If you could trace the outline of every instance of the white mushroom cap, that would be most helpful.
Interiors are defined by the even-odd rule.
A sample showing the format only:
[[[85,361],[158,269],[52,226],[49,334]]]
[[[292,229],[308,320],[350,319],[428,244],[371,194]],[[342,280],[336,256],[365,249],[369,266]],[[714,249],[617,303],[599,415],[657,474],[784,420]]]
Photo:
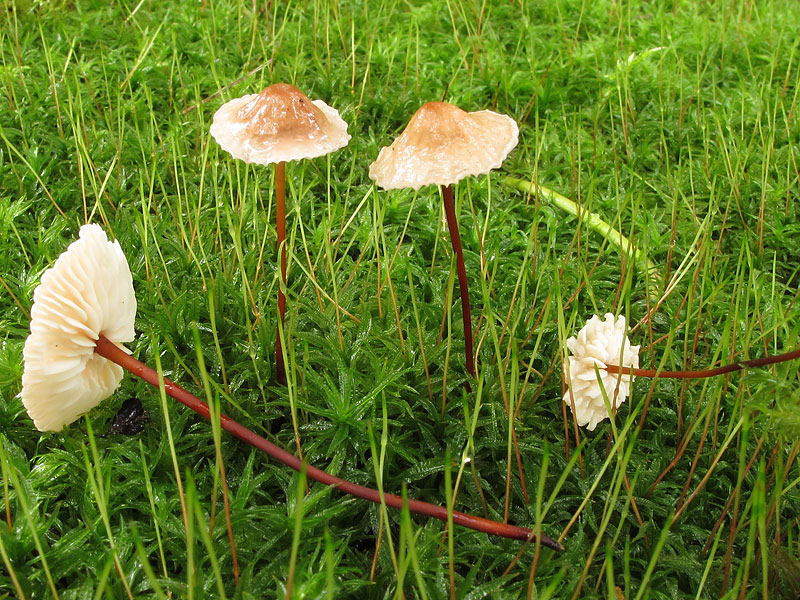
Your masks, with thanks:
[[[486,110],[468,113],[451,104],[442,102],[429,102],[420,107],[412,117],[404,131],[390,146],[382,148],[377,159],[370,166],[369,177],[384,189],[412,188],[416,189],[429,184],[450,185],[468,176],[485,174],[495,168],[499,167],[518,142],[518,126],[511,117]]]
[[[569,387],[562,400],[572,409],[574,400],[574,413],[579,426],[587,426],[588,430],[593,431],[599,422],[609,417],[603,396],[603,387],[612,408],[619,407],[627,398],[634,377],[629,374],[611,374],[606,369],[606,365],[619,365],[621,358],[623,367],[639,368],[639,346],[632,346],[626,335],[626,322],[623,315],[615,319],[613,314],[607,313],[603,322],[596,314],[591,318],[577,336],[567,339],[567,346],[573,355],[568,357],[568,370],[565,365],[564,377],[568,380]],[[602,389],[595,370],[595,364],[599,372]]]
[[[23,350],[24,366],[21,397],[27,411],[40,431],[58,431],[111,395],[122,380],[122,368],[93,352],[100,332],[117,345],[134,340],[134,322],[137,305],[129,266],[118,242],[110,242],[99,224],[81,226],[79,236],[44,274],[34,293],[29,336]]]
[[[272,163],[318,157],[329,153],[346,145],[351,137],[347,132],[347,124],[339,115],[338,111],[321,100],[312,101],[293,85],[280,83],[271,85],[258,94],[247,95],[227,102],[215,113],[210,132],[223,149],[233,156],[246,162],[267,165]]]

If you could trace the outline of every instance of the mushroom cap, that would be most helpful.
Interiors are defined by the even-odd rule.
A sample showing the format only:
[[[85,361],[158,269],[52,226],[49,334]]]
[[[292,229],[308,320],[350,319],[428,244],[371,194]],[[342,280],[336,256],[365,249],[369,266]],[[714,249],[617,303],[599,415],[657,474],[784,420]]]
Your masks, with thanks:
[[[338,111],[321,100],[312,101],[296,87],[282,82],[268,87],[258,94],[247,95],[227,102],[214,114],[210,132],[223,149],[233,156],[246,162],[267,165],[272,163],[318,157],[329,153],[346,145],[351,137],[347,132],[347,124],[339,115]]]
[[[618,365],[622,357],[622,366],[638,368],[639,364],[638,355],[640,346],[632,346],[626,335],[626,323],[624,315],[616,318],[610,313],[606,313],[604,321],[594,314],[577,336],[567,339],[567,346],[571,353],[564,375],[570,389],[563,395],[563,400],[572,410],[574,405],[575,417],[579,426],[587,426],[588,430],[593,431],[599,422],[609,417],[603,395],[604,389],[612,407],[619,407],[627,398],[634,377],[629,374],[611,374],[606,369],[606,365]],[[595,364],[599,372],[602,389],[595,370]]]
[[[94,353],[95,343],[101,333],[117,345],[134,340],[134,322],[137,305],[129,266],[118,242],[110,242],[99,224],[82,225],[79,236],[42,276],[40,283],[34,291],[30,330],[23,352],[24,362],[21,397],[27,411],[39,431],[58,431],[111,395],[120,383],[123,373],[121,367]]]
[[[378,156],[369,168],[369,177],[384,189],[410,188],[417,189],[428,184],[445,185],[452,184],[468,176],[485,174],[495,168],[499,167],[518,142],[518,126],[511,117],[487,110],[467,112],[451,104],[443,102],[430,102],[421,106],[413,116],[403,132],[390,146],[382,148]]]

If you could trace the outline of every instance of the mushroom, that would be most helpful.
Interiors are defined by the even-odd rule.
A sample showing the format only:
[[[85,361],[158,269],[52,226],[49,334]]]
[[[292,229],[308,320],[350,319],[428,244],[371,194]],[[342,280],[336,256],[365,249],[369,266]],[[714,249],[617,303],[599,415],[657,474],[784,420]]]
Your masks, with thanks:
[[[518,142],[518,126],[511,117],[487,110],[467,112],[451,104],[443,102],[429,102],[419,108],[401,134],[390,146],[382,148],[377,158],[370,167],[369,176],[381,187],[387,190],[409,187],[416,190],[423,186],[434,184],[441,186],[445,211],[453,249],[456,257],[462,308],[467,373],[474,377],[474,360],[471,319],[466,272],[454,205],[452,185],[467,176],[486,174],[493,169],[499,167]]]
[[[579,426],[585,426],[592,432],[600,422],[609,416],[603,395],[609,397],[611,409],[615,409],[627,400],[634,377],[681,379],[699,379],[723,375],[749,368],[758,368],[792,360],[800,359],[800,348],[784,353],[730,363],[712,368],[697,370],[678,370],[674,371],[639,368],[639,346],[632,346],[626,334],[626,321],[624,316],[615,317],[608,312],[602,321],[597,315],[593,315],[579,333],[567,340],[567,346],[571,353],[564,367],[564,375],[568,388],[562,399],[571,409]]]
[[[109,242],[99,225],[84,225],[80,231],[80,236],[42,277],[41,284],[35,289],[30,335],[25,343],[22,399],[38,430],[58,430],[98,404],[115,390],[119,383],[124,369],[159,389],[162,384],[167,395],[209,420],[212,414],[206,403],[130,355],[119,343],[133,339],[136,304],[129,267],[118,242]],[[530,529],[450,510],[442,506],[385,493],[346,481],[305,463],[295,456],[219,412],[221,428],[298,472],[305,471],[308,477],[356,497],[400,509],[406,506],[411,511],[494,535],[525,541],[535,539]],[[542,534],[540,540],[543,545],[558,550],[563,547],[557,542]]]
[[[586,426],[589,431],[593,431],[598,423],[609,417],[604,398],[609,398],[611,408],[615,409],[627,400],[634,377],[627,369],[637,369],[639,365],[639,346],[632,346],[626,335],[626,321],[624,316],[615,317],[607,312],[603,321],[595,314],[579,332],[577,337],[570,337],[566,343],[571,353],[564,368],[564,376],[568,383],[568,389],[562,398],[573,413],[579,426]],[[610,373],[607,366],[619,364],[621,360],[623,367],[620,373]]]
[[[275,164],[276,215],[277,245],[280,255],[281,283],[278,294],[280,322],[276,339],[276,373],[278,381],[285,384],[285,369],[281,340],[286,308],[284,289],[286,285],[285,212],[285,162],[322,156],[345,146],[351,137],[347,132],[347,124],[339,115],[338,111],[321,100],[311,100],[296,87],[282,82],[269,86],[258,94],[251,94],[226,102],[215,114],[209,131],[222,148],[239,160],[262,165]]]
[[[122,378],[122,368],[94,354],[95,344],[101,334],[116,345],[134,340],[134,319],[137,305],[128,264],[118,242],[109,242],[100,225],[85,225],[80,229],[79,236],[57,260],[52,268],[44,273],[34,293],[29,336],[23,350],[24,365],[21,398],[36,427],[41,431],[58,431],[98,404],[117,388]]]

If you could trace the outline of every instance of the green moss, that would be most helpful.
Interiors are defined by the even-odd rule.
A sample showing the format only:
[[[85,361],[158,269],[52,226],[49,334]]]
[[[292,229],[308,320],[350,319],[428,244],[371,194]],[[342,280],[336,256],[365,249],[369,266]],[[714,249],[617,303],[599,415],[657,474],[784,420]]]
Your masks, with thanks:
[[[790,566],[798,561],[797,364],[777,365],[764,374],[682,384],[639,380],[617,416],[618,441],[607,423],[585,437],[577,460],[574,428],[563,423],[561,371],[564,341],[594,312],[626,313],[645,365],[681,368],[793,349],[800,337],[797,119],[800,7],[794,2],[427,2],[179,3],[12,2],[0,8],[0,219],[5,233],[0,254],[0,419],[3,510],[12,527],[0,526],[0,595],[44,596],[54,586],[61,598],[126,597],[121,572],[135,597],[172,593],[172,597],[262,598],[285,593],[290,561],[294,560],[293,596],[448,597],[451,566],[458,598],[603,597],[618,586],[624,597],[760,597],[766,586],[788,593],[798,587]],[[158,393],[131,378],[89,418],[95,433],[104,433],[117,407],[132,394],[140,397],[153,419],[137,438],[96,438],[96,465],[82,420],[58,435],[35,432],[18,399],[21,358],[34,286],[87,220],[100,223],[121,242],[130,262],[139,305],[134,353],[197,393],[203,388],[192,330],[197,329],[211,388],[226,413],[295,451],[291,404],[306,460],[364,485],[376,486],[370,428],[388,432],[379,472],[385,490],[444,504],[445,457],[471,456],[462,473],[453,465],[457,509],[537,527],[554,538],[567,527],[596,481],[594,492],[564,538],[564,553],[535,552],[515,543],[456,528],[451,552],[444,550],[443,524],[381,511],[313,484],[304,491],[298,477],[223,434],[219,446],[226,467],[241,580],[234,582],[211,427],[180,406],[168,407],[174,455]],[[463,337],[452,283],[454,273],[437,190],[381,192],[366,178],[369,164],[423,102],[436,99],[509,113],[521,123],[520,143],[503,167],[510,177],[536,182],[586,207],[636,246],[658,271],[651,280],[612,244],[541,199],[500,185],[503,173],[462,182],[455,193],[473,299],[482,386],[464,398]],[[207,134],[213,113],[224,101],[284,80],[339,109],[354,136],[349,146],[329,157],[288,165],[289,362],[297,377],[293,395],[273,383],[277,280],[271,169],[234,162]],[[186,533],[173,455],[192,517]],[[519,408],[511,437],[505,403]]]

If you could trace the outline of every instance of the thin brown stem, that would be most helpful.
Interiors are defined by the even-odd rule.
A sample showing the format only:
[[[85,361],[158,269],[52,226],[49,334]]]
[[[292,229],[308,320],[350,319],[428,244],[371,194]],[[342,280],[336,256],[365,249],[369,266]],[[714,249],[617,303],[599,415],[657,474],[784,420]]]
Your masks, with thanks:
[[[100,334],[95,352],[154,386],[159,387],[162,380],[166,394],[205,418],[210,420],[210,412],[207,404],[168,379],[159,377],[158,373],[133,357]],[[391,508],[402,509],[403,499],[398,496],[384,493],[341,479],[310,465],[305,466],[307,477],[324,484],[332,486],[344,493],[379,504],[383,502]],[[304,467],[300,459],[238,423],[220,412],[220,426],[231,434],[298,472]],[[456,524],[492,535],[518,540],[529,541],[536,537],[530,529],[499,522],[452,510],[452,520]],[[444,507],[417,500],[407,499],[410,511],[448,522],[448,510]],[[556,550],[563,549],[561,544],[541,534],[541,544]]]
[[[468,285],[462,246],[458,228],[458,223],[455,213],[452,185],[442,185],[442,191],[445,211],[453,249],[456,256],[456,262],[460,291],[465,344],[466,362],[466,370],[470,376],[474,377],[474,366],[473,343],[470,306],[469,302]]]
[[[285,180],[285,162],[277,162],[275,166],[276,223],[278,253],[279,251],[280,273],[281,279],[278,291],[278,305],[280,322],[276,333],[276,379],[283,386],[286,382],[285,366],[282,347],[282,337],[285,337],[285,323],[286,301],[284,290],[286,286],[286,249],[285,245],[286,233]]]
[[[631,374],[635,376],[648,377],[689,379],[700,378],[707,378],[741,370],[748,368],[755,368],[800,358],[800,348],[790,352],[749,360],[736,362],[726,365],[711,369],[692,371],[659,371],[651,369],[643,369],[627,367],[620,367],[613,365],[607,365],[606,368],[609,373],[618,373]]]

